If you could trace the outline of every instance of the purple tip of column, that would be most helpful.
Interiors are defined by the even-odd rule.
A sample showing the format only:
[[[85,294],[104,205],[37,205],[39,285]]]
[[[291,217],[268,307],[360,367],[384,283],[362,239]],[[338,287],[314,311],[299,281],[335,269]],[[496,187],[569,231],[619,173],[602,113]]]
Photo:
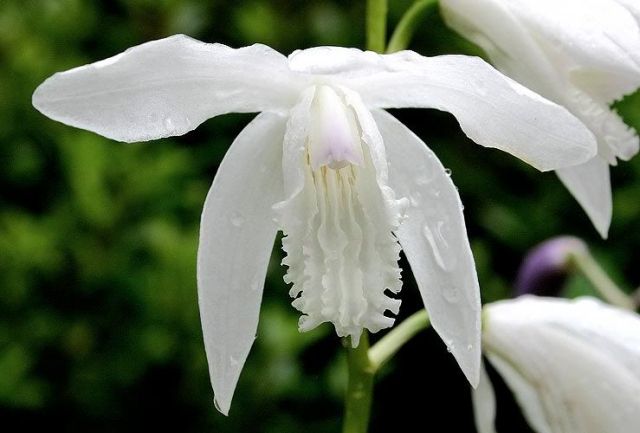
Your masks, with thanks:
[[[528,252],[523,261],[518,272],[515,283],[516,295],[532,294],[542,296],[554,296],[558,294],[564,283],[569,271],[569,261],[571,253],[579,253],[587,250],[587,246],[581,239],[570,236],[560,236],[548,240],[540,244]]]

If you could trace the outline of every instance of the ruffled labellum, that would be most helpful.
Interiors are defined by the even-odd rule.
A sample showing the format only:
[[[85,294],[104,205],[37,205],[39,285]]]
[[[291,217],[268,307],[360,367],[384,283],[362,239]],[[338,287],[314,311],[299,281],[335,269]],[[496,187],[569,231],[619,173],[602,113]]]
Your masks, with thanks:
[[[358,345],[360,334],[365,328],[373,332],[392,326],[393,318],[386,316],[385,312],[397,314],[401,301],[390,297],[384,291],[396,293],[401,289],[400,270],[397,264],[400,247],[393,233],[398,228],[407,199],[396,200],[393,191],[385,184],[380,184],[371,155],[371,145],[362,133],[363,127],[355,111],[349,104],[343,91],[320,85],[311,90],[313,94],[308,121],[308,134],[300,145],[303,150],[299,157],[304,175],[304,185],[297,194],[277,206],[284,233],[283,248],[288,255],[283,262],[289,268],[284,280],[292,285],[290,295],[295,299],[292,305],[303,313],[299,325],[301,331],[309,331],[324,322],[332,322],[339,336],[350,336],[354,348]]]

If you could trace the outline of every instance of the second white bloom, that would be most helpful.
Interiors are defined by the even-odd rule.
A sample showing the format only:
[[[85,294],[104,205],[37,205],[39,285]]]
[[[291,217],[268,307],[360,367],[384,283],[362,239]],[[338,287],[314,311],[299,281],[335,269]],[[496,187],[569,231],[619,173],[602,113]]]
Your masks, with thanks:
[[[612,214],[612,203],[609,166],[617,164],[617,159],[628,160],[638,152],[639,142],[635,131],[626,125],[616,112],[610,109],[610,104],[640,87],[640,7],[635,0],[442,0],[440,4],[446,21],[451,27],[483,48],[495,66],[507,75],[547,98],[567,108],[593,132],[598,142],[598,155],[581,165],[557,170],[559,178],[584,209],[601,235],[607,237]]]
[[[610,306],[592,298],[573,300],[527,296],[512,300],[502,301],[486,305],[484,311],[483,349],[488,359],[512,390],[531,427],[538,433],[634,433],[638,431],[638,414],[640,409],[640,319],[637,314]],[[493,389],[487,374],[482,374],[479,387],[474,393],[474,404],[478,431],[482,433],[495,433],[496,400]]]

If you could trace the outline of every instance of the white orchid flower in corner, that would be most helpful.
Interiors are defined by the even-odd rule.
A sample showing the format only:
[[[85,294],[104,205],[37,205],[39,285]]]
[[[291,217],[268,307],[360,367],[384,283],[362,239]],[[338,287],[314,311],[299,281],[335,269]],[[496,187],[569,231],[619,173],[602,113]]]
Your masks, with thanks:
[[[222,162],[206,200],[202,216],[198,262],[199,303],[212,384],[218,409],[226,415],[242,367],[255,338],[265,275],[277,229],[286,233],[283,244],[294,306],[302,312],[299,327],[304,332],[326,321],[333,324],[339,336],[349,336],[355,346],[364,328],[373,332],[392,326],[394,320],[384,312],[397,313],[400,302],[385,291],[398,292],[401,286],[398,258],[401,245],[411,265],[433,325],[448,346],[472,385],[478,382],[480,359],[480,314],[479,289],[458,193],[440,162],[419,138],[382,109],[392,107],[430,107],[453,112],[467,135],[480,144],[508,151],[543,171],[583,162],[596,153],[594,136],[567,111],[520,86],[477,58],[461,56],[424,57],[409,51],[386,55],[346,48],[320,47],[295,52],[288,58],[261,44],[237,49],[218,44],[208,44],[180,35],[136,46],[115,57],[52,76],[35,91],[33,105],[49,117],[120,141],[133,142],[184,134],[211,117],[230,112],[262,112],[236,138]]]
[[[640,411],[640,317],[634,313],[607,305],[593,298],[572,300],[526,296],[515,300],[501,301],[486,305],[484,310],[483,349],[489,361],[513,392],[530,426],[538,433],[636,433],[638,429],[638,415]],[[474,406],[478,431],[482,433],[496,433],[494,422],[496,405],[494,392],[487,374],[482,370],[480,384],[474,392]]]
[[[559,178],[584,209],[601,236],[607,237],[612,215],[612,203],[609,166],[616,165],[617,159],[628,160],[638,152],[639,144],[637,136],[610,107],[612,103],[640,88],[640,4],[634,0],[440,0],[441,10],[448,25],[483,48],[494,65],[507,75],[547,98],[567,108],[593,132],[598,141],[598,156],[581,165],[557,170]]]

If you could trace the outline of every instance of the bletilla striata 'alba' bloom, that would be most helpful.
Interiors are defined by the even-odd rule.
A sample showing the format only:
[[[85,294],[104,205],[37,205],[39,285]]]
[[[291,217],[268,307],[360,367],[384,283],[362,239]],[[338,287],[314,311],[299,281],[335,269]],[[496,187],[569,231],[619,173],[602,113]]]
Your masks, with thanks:
[[[483,350],[489,361],[510,387],[531,427],[538,433],[634,433],[638,431],[638,415],[640,411],[640,318],[637,314],[610,306],[592,298],[573,300],[527,296],[514,300],[502,301],[487,305],[484,310]],[[480,384],[474,392],[474,405],[479,433],[495,433],[494,423],[496,404],[494,392],[487,374],[482,370]]]
[[[453,112],[468,136],[482,145],[506,150],[544,171],[582,162],[595,155],[595,140],[582,124],[565,110],[508,79],[480,59],[462,56],[423,57],[409,51],[386,55],[345,48],[323,47],[297,51],[288,58],[261,44],[237,49],[218,44],[207,44],[179,35],[137,46],[115,57],[52,76],[34,92],[34,106],[51,118],[122,141],[131,142],[184,134],[215,115],[231,112],[262,112],[237,136],[219,168],[203,209],[198,257],[199,302],[212,383],[220,411],[227,413],[239,374],[255,337],[265,275],[277,229],[286,233],[283,242],[293,305],[302,312],[299,327],[303,332],[327,321],[334,325],[338,336],[349,336],[355,346],[364,328],[374,332],[390,326],[401,302],[387,292],[397,293],[401,287],[398,257],[401,245],[413,270],[434,328],[439,332],[472,384],[478,383],[480,356],[479,290],[458,193],[442,165],[421,140],[381,108],[398,107],[430,107]]]
[[[633,0],[440,0],[441,8],[448,25],[483,48],[495,66],[507,75],[547,98],[567,108],[593,132],[598,142],[598,156],[582,165],[556,170],[560,179],[584,209],[601,235],[606,238],[611,220],[612,206],[609,166],[616,165],[617,159],[628,160],[638,152],[639,142],[636,133],[624,123],[610,105],[640,87],[640,4]]]

